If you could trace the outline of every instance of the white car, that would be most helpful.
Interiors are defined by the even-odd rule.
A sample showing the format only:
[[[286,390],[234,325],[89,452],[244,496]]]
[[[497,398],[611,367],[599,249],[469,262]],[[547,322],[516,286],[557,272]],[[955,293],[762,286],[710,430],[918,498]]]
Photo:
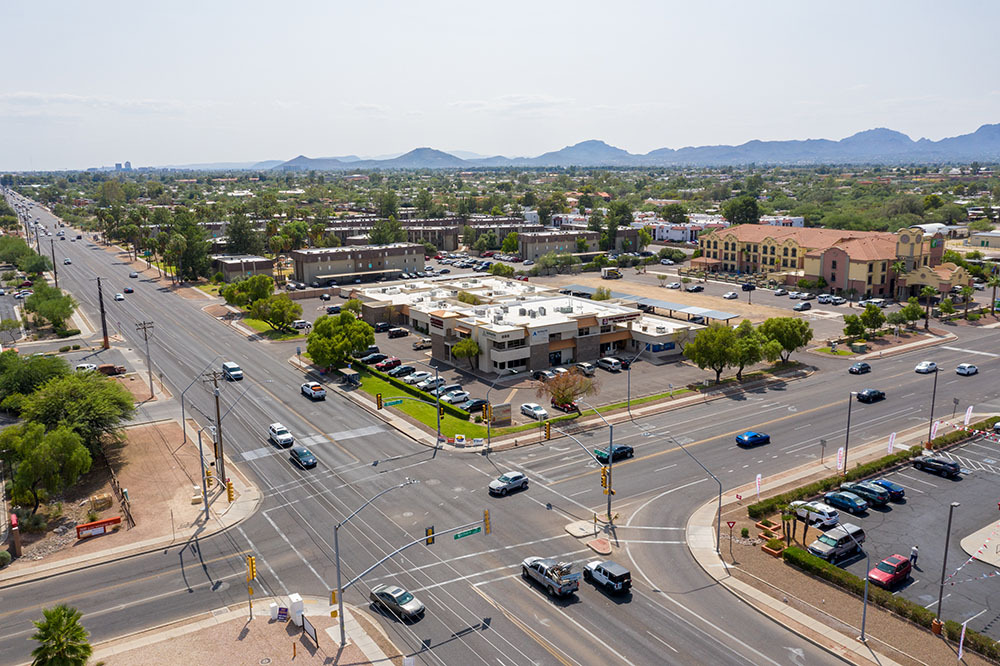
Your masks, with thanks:
[[[114,300],[117,301],[124,301],[125,299],[124,295],[123,294],[119,292],[114,295]]]
[[[424,371],[418,371],[407,376],[402,379],[403,382],[409,385],[414,385],[424,381],[433,376],[430,372]]]
[[[525,474],[521,472],[507,472],[498,478],[490,482],[488,487],[491,494],[505,495],[509,492],[516,490],[523,490],[528,488],[528,480]]]
[[[962,363],[957,366],[956,370],[957,374],[969,376],[970,375],[974,375],[978,373],[978,369],[975,365],[967,363]]]
[[[663,265],[674,265],[674,261],[665,258],[660,260],[660,264]]]
[[[292,435],[285,426],[277,422],[269,425],[269,439],[276,444],[285,448],[292,446],[294,439]]]
[[[325,400],[326,396],[325,388],[319,383],[314,381],[310,381],[301,385],[301,394],[314,400]]]
[[[676,281],[667,284],[666,287],[670,289],[680,289],[681,287],[681,283]]]
[[[425,379],[416,385],[418,389],[426,391],[431,391],[445,384],[446,379],[440,377],[430,376],[426,379]]]
[[[71,258],[66,257],[65,259],[64,257],[64,265],[71,265],[72,263],[72,262]]]
[[[544,420],[548,418],[548,414],[546,410],[536,403],[525,403],[520,406],[521,414],[528,416],[537,420]]]
[[[736,299],[738,298],[738,294],[733,291],[729,291],[731,292],[726,292],[723,296],[724,299]]]
[[[794,509],[797,516],[810,524],[816,524],[827,527],[835,525],[839,522],[839,514],[836,509],[818,501],[811,502],[799,501],[794,501],[790,503]]]
[[[88,372],[97,370],[97,365],[90,363],[82,363],[75,366],[75,370],[81,372]]]
[[[929,361],[924,361],[915,366],[915,372],[925,374],[935,372],[937,371],[937,366],[935,362]]]
[[[470,399],[470,395],[467,391],[461,390],[454,390],[442,396],[440,401],[450,404],[459,404],[465,402]]]

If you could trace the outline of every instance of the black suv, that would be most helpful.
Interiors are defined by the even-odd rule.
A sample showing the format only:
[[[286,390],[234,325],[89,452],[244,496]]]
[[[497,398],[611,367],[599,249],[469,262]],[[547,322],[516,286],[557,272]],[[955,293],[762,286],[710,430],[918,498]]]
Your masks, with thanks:
[[[614,445],[613,458],[614,461],[630,458],[634,456],[634,450],[631,446],[623,445]],[[608,449],[606,448],[594,450],[594,455],[600,463],[608,463]]]
[[[914,460],[914,468],[936,473],[942,476],[949,477],[958,477],[960,474],[960,466],[956,463],[948,459],[937,457],[920,457]]]
[[[390,327],[389,322],[377,322],[374,326],[374,332],[377,333],[385,332],[389,331]]]

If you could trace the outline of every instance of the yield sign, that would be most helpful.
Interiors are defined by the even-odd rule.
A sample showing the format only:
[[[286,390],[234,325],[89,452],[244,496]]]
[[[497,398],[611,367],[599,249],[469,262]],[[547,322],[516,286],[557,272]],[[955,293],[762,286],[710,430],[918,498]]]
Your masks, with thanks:
[[[731,529],[735,526],[736,522],[734,521],[727,521],[727,524],[730,529]]]

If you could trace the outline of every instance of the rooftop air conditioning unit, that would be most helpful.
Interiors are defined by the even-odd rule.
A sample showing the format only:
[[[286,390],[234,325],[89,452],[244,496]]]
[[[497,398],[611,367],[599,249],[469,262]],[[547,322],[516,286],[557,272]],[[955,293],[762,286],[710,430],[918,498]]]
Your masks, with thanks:
[[[546,309],[543,307],[539,307],[538,310],[539,315],[541,316],[545,316],[546,314]]]
[[[665,333],[666,333],[666,327],[664,326],[657,326],[656,329],[656,333],[660,334]]]
[[[537,311],[535,310],[530,310],[529,313],[530,318],[536,318],[537,316]]]
[[[520,309],[519,307],[519,316],[525,316],[527,312],[525,308],[521,307]]]
[[[501,310],[503,313],[507,313],[509,312],[509,308],[507,305],[503,305],[502,307],[501,305]]]

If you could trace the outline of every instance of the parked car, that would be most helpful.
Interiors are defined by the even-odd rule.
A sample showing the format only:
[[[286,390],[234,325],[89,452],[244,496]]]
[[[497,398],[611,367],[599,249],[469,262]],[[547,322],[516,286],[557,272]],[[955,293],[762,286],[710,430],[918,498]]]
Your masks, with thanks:
[[[808,548],[809,552],[814,555],[830,562],[835,562],[844,557],[852,555],[858,551],[859,547],[865,540],[865,531],[859,526],[848,523],[842,523],[834,526],[825,533],[821,534]]]
[[[326,396],[325,388],[319,382],[311,381],[301,385],[301,394],[314,400],[325,400]]]
[[[306,469],[316,467],[317,464],[317,460],[313,454],[305,447],[293,447],[290,452],[290,459],[301,468]]]
[[[428,391],[431,396],[437,397],[439,396],[443,398],[446,395],[454,391],[461,390],[460,384],[454,383],[450,384],[446,384],[444,379],[442,377],[441,385],[432,388]]]
[[[470,398],[470,394],[466,391],[462,390],[455,390],[441,396],[441,401],[443,402],[456,405],[466,402]]]
[[[512,471],[504,474],[489,483],[488,489],[490,494],[497,494],[503,496],[510,492],[518,490],[525,490],[528,486],[528,480],[525,474],[521,472]]]
[[[889,492],[890,498],[893,501],[900,501],[904,499],[905,495],[905,488],[898,484],[887,479],[881,478],[870,481],[873,483],[883,488]]]
[[[685,291],[693,293],[700,292],[704,291],[704,287],[699,284],[693,284],[686,287]]]
[[[855,362],[849,369],[849,374],[865,374],[871,371],[871,367],[868,363],[864,362]]]
[[[808,301],[804,301],[795,305],[793,308],[794,311],[806,311],[811,309],[811,305]]]
[[[457,405],[460,409],[471,413],[481,411],[484,406],[489,403],[484,399],[470,399],[465,402]]]
[[[338,304],[339,305],[330,305],[326,307],[326,314],[331,315],[340,314],[342,310],[342,306]]]
[[[842,305],[846,303],[846,299],[840,296],[833,296],[830,300],[830,304],[835,305]]]
[[[276,422],[269,425],[268,432],[269,436],[269,440],[279,446],[288,447],[294,443],[294,437],[283,424]]]
[[[664,258],[660,260],[660,264],[663,265],[674,265],[675,262],[669,259]]]
[[[796,291],[789,291],[787,295],[788,295],[789,299],[798,299],[800,295],[800,292]]]
[[[746,431],[736,437],[736,444],[742,447],[747,447],[771,443],[770,442],[770,437],[768,434],[751,431]]]
[[[293,329],[302,330],[306,329],[311,328],[311,324],[305,320],[299,319],[293,321],[291,325]]]
[[[79,372],[88,372],[97,370],[97,365],[92,363],[82,363],[75,366],[75,370]]]
[[[546,410],[536,403],[525,403],[520,406],[520,413],[536,420],[543,420],[548,418],[548,414]]]
[[[875,566],[868,574],[868,580],[874,584],[878,585],[887,589],[891,589],[904,582],[910,577],[912,568],[909,558],[899,554],[895,554],[884,559]]]
[[[613,358],[619,361],[620,365],[623,370],[629,370],[632,363],[633,359],[632,357],[620,356],[613,356]]]
[[[373,365],[381,362],[388,358],[388,355],[381,353],[374,353],[365,356],[360,359],[363,364],[369,365]]]
[[[915,372],[923,374],[931,373],[937,371],[937,366],[935,362],[929,361],[923,361],[918,364],[915,368]]]
[[[785,296],[789,293],[786,289],[782,288],[778,288],[773,292],[774,296]]]
[[[887,504],[890,498],[889,492],[881,486],[865,481],[859,482],[851,482],[842,484],[840,488],[843,491],[852,493],[863,498],[872,506],[879,506]]]
[[[665,286],[669,289],[679,289],[681,288],[681,284],[682,283],[674,281],[676,282],[670,282]]]
[[[544,382],[549,380],[555,378],[556,374],[550,370],[540,370],[533,373],[533,379]]]
[[[857,395],[857,401],[865,403],[871,403],[884,400],[886,396],[883,391],[869,388],[858,392]]]
[[[396,357],[390,357],[380,362],[375,364],[375,369],[382,372],[386,372],[397,367],[401,364],[401,360]]]
[[[409,385],[416,385],[433,376],[430,372],[424,371],[416,371],[403,377],[403,382]]]
[[[814,294],[808,292],[804,292],[799,295],[799,299],[803,301],[805,301],[812,300],[816,298]]]
[[[868,503],[859,496],[854,493],[845,491],[832,491],[824,494],[823,499],[824,503],[839,509],[843,509],[852,513],[864,513],[868,508]]]
[[[377,322],[374,326],[374,332],[377,333],[385,332],[389,331],[390,327],[389,322]]]
[[[817,501],[809,502],[799,500],[791,502],[795,515],[810,524],[816,524],[829,527],[839,523],[839,514],[833,507]]]
[[[752,283],[748,282],[743,282],[745,283],[741,283],[741,290],[747,292],[756,290],[756,285]]]
[[[575,369],[580,373],[584,375],[589,377],[594,376],[597,367],[593,364],[588,362],[580,362],[575,364]]]
[[[817,298],[817,302],[821,304],[829,304],[831,300],[832,296],[828,294],[820,294]]]
[[[409,331],[407,329],[398,327],[393,327],[388,332],[388,338],[394,338],[405,337],[409,335]]]
[[[430,338],[423,337],[416,340],[412,343],[413,350],[419,350],[431,348],[432,342]]]
[[[634,451],[633,447],[625,445],[615,445],[611,457],[612,461],[630,458],[634,456]],[[594,455],[601,464],[609,462],[608,448],[594,449]]]
[[[446,382],[446,378],[436,377],[432,375],[417,384],[416,385],[418,389],[426,391],[432,390],[442,385]]]
[[[416,368],[411,365],[400,365],[388,371],[388,375],[395,378],[402,378],[415,372]]]
[[[738,296],[737,292],[731,291],[727,292],[723,295],[724,300],[725,299],[736,299],[739,297]]]
[[[960,466],[955,462],[942,457],[928,456],[922,456],[914,459],[914,467],[919,470],[933,472],[945,477],[957,478],[961,472]]]
[[[564,412],[570,413],[574,413],[579,412],[579,408],[575,402],[563,403],[557,403],[553,397],[551,400],[551,406],[554,408]]]
[[[961,363],[956,368],[956,373],[960,375],[968,376],[977,374],[978,370],[977,366],[967,363]]]

